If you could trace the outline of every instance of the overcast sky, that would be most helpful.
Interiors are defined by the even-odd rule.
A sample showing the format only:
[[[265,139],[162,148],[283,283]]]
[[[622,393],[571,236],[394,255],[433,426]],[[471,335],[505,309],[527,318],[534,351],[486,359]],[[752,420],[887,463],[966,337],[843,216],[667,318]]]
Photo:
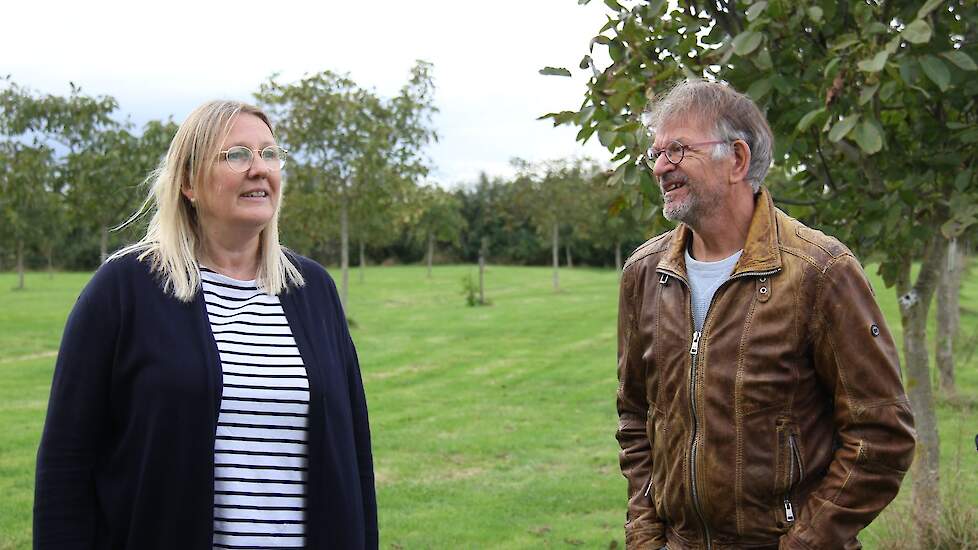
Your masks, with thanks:
[[[86,94],[112,94],[120,103],[119,116],[129,116],[137,125],[171,116],[179,123],[198,104],[217,97],[252,100],[251,94],[274,72],[286,83],[325,69],[348,73],[357,83],[389,98],[403,85],[416,58],[433,62],[438,113],[435,123],[441,141],[427,149],[434,168],[431,178],[446,187],[473,180],[481,170],[496,175],[510,175],[509,159],[517,156],[531,160],[587,155],[605,162],[610,156],[594,140],[583,147],[573,139],[578,129],[535,120],[542,113],[580,107],[587,77],[577,66],[592,37],[605,21],[606,6],[599,0],[583,7],[574,0],[525,0],[453,1],[415,0],[279,2],[184,0],[161,2],[114,1],[60,2],[38,0],[12,2],[4,6],[4,32],[0,34],[1,74],[11,74],[14,82],[44,93],[68,94],[70,81],[80,85]],[[572,78],[542,76],[537,71],[547,65],[568,67],[576,75]]]

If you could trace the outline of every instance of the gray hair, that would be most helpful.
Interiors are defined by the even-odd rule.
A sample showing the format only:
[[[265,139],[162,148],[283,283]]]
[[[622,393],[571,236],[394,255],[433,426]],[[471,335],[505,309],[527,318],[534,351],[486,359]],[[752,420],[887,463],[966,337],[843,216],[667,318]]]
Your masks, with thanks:
[[[680,118],[694,118],[707,125],[712,123],[715,139],[726,141],[714,149],[714,157],[732,152],[731,143],[737,139],[746,142],[751,152],[751,158],[746,177],[754,192],[758,191],[772,163],[773,136],[767,120],[753,101],[724,83],[692,79],[679,82],[666,92],[652,99],[641,118],[651,134],[667,123]]]

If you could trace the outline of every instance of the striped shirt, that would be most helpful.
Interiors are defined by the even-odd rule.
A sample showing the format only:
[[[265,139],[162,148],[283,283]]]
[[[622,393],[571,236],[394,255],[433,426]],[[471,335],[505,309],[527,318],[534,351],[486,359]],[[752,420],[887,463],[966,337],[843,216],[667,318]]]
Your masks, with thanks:
[[[306,371],[278,297],[265,294],[258,290],[255,281],[240,281],[201,267],[202,288],[211,329],[218,348],[223,374],[223,392],[215,442],[214,500],[214,549],[303,548],[305,543],[308,407],[309,395]]]

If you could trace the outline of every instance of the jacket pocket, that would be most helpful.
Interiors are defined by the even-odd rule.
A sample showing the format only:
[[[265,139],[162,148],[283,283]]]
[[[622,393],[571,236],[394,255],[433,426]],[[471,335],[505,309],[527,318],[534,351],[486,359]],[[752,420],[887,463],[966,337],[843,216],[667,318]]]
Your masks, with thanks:
[[[800,445],[797,426],[788,419],[779,419],[777,427],[778,444],[776,476],[776,494],[781,497],[781,507],[779,519],[784,527],[788,527],[796,521],[797,504],[794,499],[796,489],[804,481],[805,471]]]

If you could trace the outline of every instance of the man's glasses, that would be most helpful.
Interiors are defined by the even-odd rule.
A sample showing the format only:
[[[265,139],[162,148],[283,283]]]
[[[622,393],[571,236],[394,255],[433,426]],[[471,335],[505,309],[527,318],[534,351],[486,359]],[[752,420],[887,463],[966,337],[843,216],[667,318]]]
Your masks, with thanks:
[[[685,152],[701,146],[712,145],[727,143],[725,140],[700,142],[691,144],[684,144],[677,140],[673,140],[663,149],[650,148],[643,160],[646,165],[650,170],[653,169],[657,159],[664,153],[668,162],[674,165],[679,165],[684,158]]]
[[[252,166],[254,159],[254,151],[244,146],[234,146],[226,150],[220,152],[219,156],[225,159],[230,169],[235,172],[242,173],[248,171]],[[271,145],[264,148],[257,152],[270,171],[279,171],[285,165],[287,154],[287,150],[275,145]]]

